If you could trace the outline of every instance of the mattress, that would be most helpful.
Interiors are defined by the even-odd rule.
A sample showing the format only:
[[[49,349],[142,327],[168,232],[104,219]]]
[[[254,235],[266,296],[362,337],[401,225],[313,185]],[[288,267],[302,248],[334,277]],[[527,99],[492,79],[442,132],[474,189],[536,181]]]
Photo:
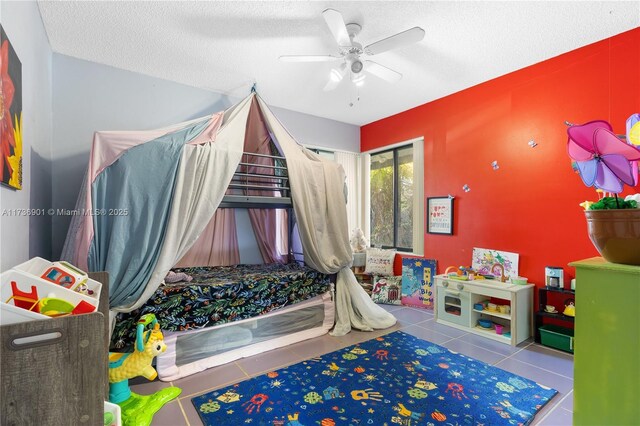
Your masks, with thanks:
[[[178,332],[164,332],[164,341],[168,349],[156,358],[156,368],[160,381],[171,381],[220,365],[261,353],[325,334],[333,327],[335,312],[332,291],[327,293],[261,316],[233,322],[203,329]]]
[[[217,267],[194,267],[172,269],[177,273],[184,273],[194,278],[189,282],[183,282],[161,285],[145,304],[138,309],[129,313],[121,313],[116,318],[116,325],[112,335],[110,351],[129,352],[133,350],[137,321],[143,314],[154,313],[163,332],[174,332],[200,329],[255,317],[269,313],[314,297],[327,292],[331,287],[329,276],[302,265],[294,264],[241,265]]]

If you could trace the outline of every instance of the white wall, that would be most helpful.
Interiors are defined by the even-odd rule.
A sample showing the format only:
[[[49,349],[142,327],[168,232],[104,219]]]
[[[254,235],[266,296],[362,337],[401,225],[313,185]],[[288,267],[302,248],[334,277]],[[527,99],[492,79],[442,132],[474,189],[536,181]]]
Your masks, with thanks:
[[[54,114],[53,169],[53,208],[73,209],[87,163],[93,132],[101,130],[138,130],[158,128],[219,111],[231,106],[240,99],[183,85],[58,54],[53,54],[53,108]],[[297,140],[304,144],[355,151],[359,151],[360,137],[360,127],[273,107],[274,113]],[[59,257],[71,217],[53,216],[53,257]],[[248,254],[246,258],[253,258],[254,254]]]
[[[2,25],[22,64],[23,145],[23,190],[15,191],[4,186],[0,187],[0,211],[16,209],[48,209],[51,205],[51,190],[52,96],[51,72],[52,68],[52,52],[41,19],[38,7],[36,2],[15,2],[2,0],[0,4],[0,18]],[[0,220],[0,270],[5,270],[34,256],[49,258],[51,254],[51,217],[47,215],[41,216],[13,216],[1,215]]]

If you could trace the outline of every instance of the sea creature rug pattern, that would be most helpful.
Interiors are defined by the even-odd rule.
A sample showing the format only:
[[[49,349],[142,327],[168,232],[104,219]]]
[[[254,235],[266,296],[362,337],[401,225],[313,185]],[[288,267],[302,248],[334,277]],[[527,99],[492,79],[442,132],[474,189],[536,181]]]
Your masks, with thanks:
[[[534,416],[558,391],[397,330],[392,333],[275,371],[193,398],[193,403],[205,425],[271,425],[276,426],[389,425],[521,425],[530,423]]]

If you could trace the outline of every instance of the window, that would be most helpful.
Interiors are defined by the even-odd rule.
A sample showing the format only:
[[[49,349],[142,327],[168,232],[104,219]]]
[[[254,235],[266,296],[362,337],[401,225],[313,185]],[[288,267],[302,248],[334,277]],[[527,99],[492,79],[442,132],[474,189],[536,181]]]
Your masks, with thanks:
[[[380,247],[393,247],[400,251],[414,251],[414,207],[416,198],[414,182],[415,178],[414,167],[414,145],[405,145],[400,147],[385,151],[371,154],[370,165],[370,228],[371,244]]]
[[[333,151],[331,151],[315,148],[307,147],[309,150],[317,154],[330,160],[335,160],[335,155]]]

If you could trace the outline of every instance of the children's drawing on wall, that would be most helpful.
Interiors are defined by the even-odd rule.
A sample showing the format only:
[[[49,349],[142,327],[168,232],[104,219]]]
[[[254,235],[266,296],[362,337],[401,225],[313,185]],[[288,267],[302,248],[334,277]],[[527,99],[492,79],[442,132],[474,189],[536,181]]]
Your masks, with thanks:
[[[415,258],[402,258],[402,305],[433,309],[433,282],[436,272],[436,261],[431,259]]]
[[[485,275],[493,275],[498,277],[503,272],[505,276],[514,277],[518,276],[518,265],[519,255],[516,253],[480,248],[473,248],[473,254],[472,267],[477,273]]]
[[[0,183],[18,190],[22,189],[22,86],[21,63],[2,26],[0,25],[0,134]]]

